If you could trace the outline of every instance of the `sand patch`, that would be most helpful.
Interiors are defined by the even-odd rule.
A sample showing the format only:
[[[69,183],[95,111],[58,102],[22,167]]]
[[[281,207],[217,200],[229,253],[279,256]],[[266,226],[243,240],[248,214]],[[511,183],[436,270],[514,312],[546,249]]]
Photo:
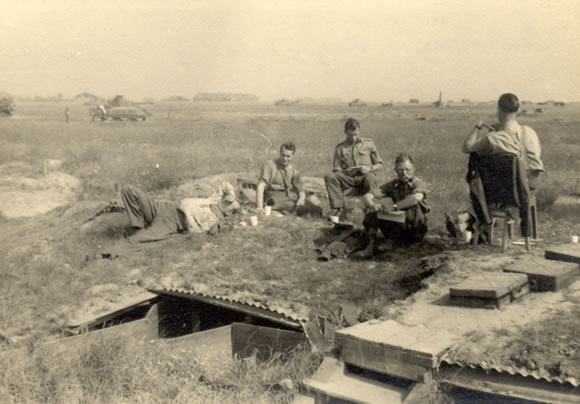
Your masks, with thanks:
[[[30,165],[20,162],[11,162],[0,166],[0,215],[8,219],[13,219],[23,217],[30,217],[43,214],[66,204],[75,199],[76,193],[81,188],[81,181],[75,177],[58,171],[45,173],[35,172]]]

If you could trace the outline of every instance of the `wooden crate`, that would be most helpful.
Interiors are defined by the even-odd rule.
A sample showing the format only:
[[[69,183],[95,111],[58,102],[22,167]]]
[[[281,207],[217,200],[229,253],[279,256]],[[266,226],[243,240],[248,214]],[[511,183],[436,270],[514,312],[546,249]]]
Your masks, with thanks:
[[[571,243],[568,244],[552,247],[545,250],[545,258],[551,260],[555,260],[559,261],[570,262],[580,264],[580,244],[575,244]]]
[[[462,306],[484,308],[501,308],[529,292],[529,285],[527,276],[525,274],[494,272],[487,272],[477,276],[466,280],[451,288],[449,294],[451,303]]]
[[[436,367],[440,355],[456,341],[456,336],[444,330],[432,330],[424,326],[407,326],[391,320],[376,323],[372,322],[363,323],[337,331],[335,335],[335,346],[339,348],[342,359],[347,363],[362,368],[398,377],[419,381],[423,381],[429,378],[431,370]]]
[[[536,292],[549,291],[558,291],[568,286],[577,276],[580,272],[580,265],[573,263],[548,260],[541,258],[529,258],[518,260],[518,261],[505,267],[503,271],[511,273],[518,273],[527,275],[529,283],[530,291]]]

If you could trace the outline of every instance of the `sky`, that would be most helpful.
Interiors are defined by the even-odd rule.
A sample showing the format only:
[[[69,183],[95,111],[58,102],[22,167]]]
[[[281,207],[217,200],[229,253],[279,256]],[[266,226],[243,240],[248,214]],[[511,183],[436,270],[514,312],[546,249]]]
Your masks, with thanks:
[[[370,102],[407,101],[410,97],[433,102],[442,90],[444,100],[467,98],[480,101],[495,100],[502,92],[514,92],[525,100],[545,100],[580,101],[580,0],[487,0],[483,1],[435,0],[335,0],[331,1],[249,0],[198,1],[118,0],[0,0],[0,60],[1,64],[0,91],[19,96],[53,96],[59,93],[68,98],[85,91],[108,98],[121,93],[131,99],[162,98],[174,95],[192,97],[199,92],[239,92],[256,94],[262,101],[301,97],[331,97],[349,101],[357,97]]]

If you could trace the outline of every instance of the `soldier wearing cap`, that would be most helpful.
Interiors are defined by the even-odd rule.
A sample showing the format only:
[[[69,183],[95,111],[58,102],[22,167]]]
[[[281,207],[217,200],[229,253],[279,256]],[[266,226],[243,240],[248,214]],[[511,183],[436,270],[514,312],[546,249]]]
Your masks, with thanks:
[[[324,176],[331,209],[330,216],[340,216],[345,206],[345,199],[344,192],[350,189],[356,189],[360,195],[366,194],[378,186],[375,172],[383,167],[383,162],[372,139],[360,137],[360,124],[355,118],[349,118],[345,123],[344,130],[347,139],[336,146],[334,155],[333,172]]]

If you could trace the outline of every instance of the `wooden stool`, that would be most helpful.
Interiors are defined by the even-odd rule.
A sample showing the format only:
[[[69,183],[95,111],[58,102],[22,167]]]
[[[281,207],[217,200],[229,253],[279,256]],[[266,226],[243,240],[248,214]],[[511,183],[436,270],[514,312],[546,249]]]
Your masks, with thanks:
[[[492,222],[490,232],[490,244],[494,245],[493,244],[494,238],[494,228],[496,223],[498,219],[503,221],[502,231],[501,236],[501,246],[502,252],[505,252],[507,244],[507,237],[511,240],[514,235],[515,224],[518,222],[510,217],[508,209],[504,209],[502,210],[492,210],[490,213],[492,218]]]
[[[505,252],[507,245],[507,238],[511,240],[515,232],[515,225],[519,223],[519,220],[511,219],[509,211],[509,207],[505,209],[497,210],[491,210],[490,214],[492,221],[489,233],[490,240],[489,241],[490,245],[493,245],[494,239],[494,229],[498,219],[503,221],[501,237],[501,246],[502,252]],[[481,226],[476,226],[474,234],[474,238],[473,247],[477,246],[481,232]],[[527,252],[531,250],[530,239],[529,237],[525,237],[525,244]]]
[[[538,236],[537,215],[537,211],[536,196],[534,195],[530,195],[529,198],[529,208],[531,223],[530,222],[531,228],[531,236],[532,240],[538,240]]]

